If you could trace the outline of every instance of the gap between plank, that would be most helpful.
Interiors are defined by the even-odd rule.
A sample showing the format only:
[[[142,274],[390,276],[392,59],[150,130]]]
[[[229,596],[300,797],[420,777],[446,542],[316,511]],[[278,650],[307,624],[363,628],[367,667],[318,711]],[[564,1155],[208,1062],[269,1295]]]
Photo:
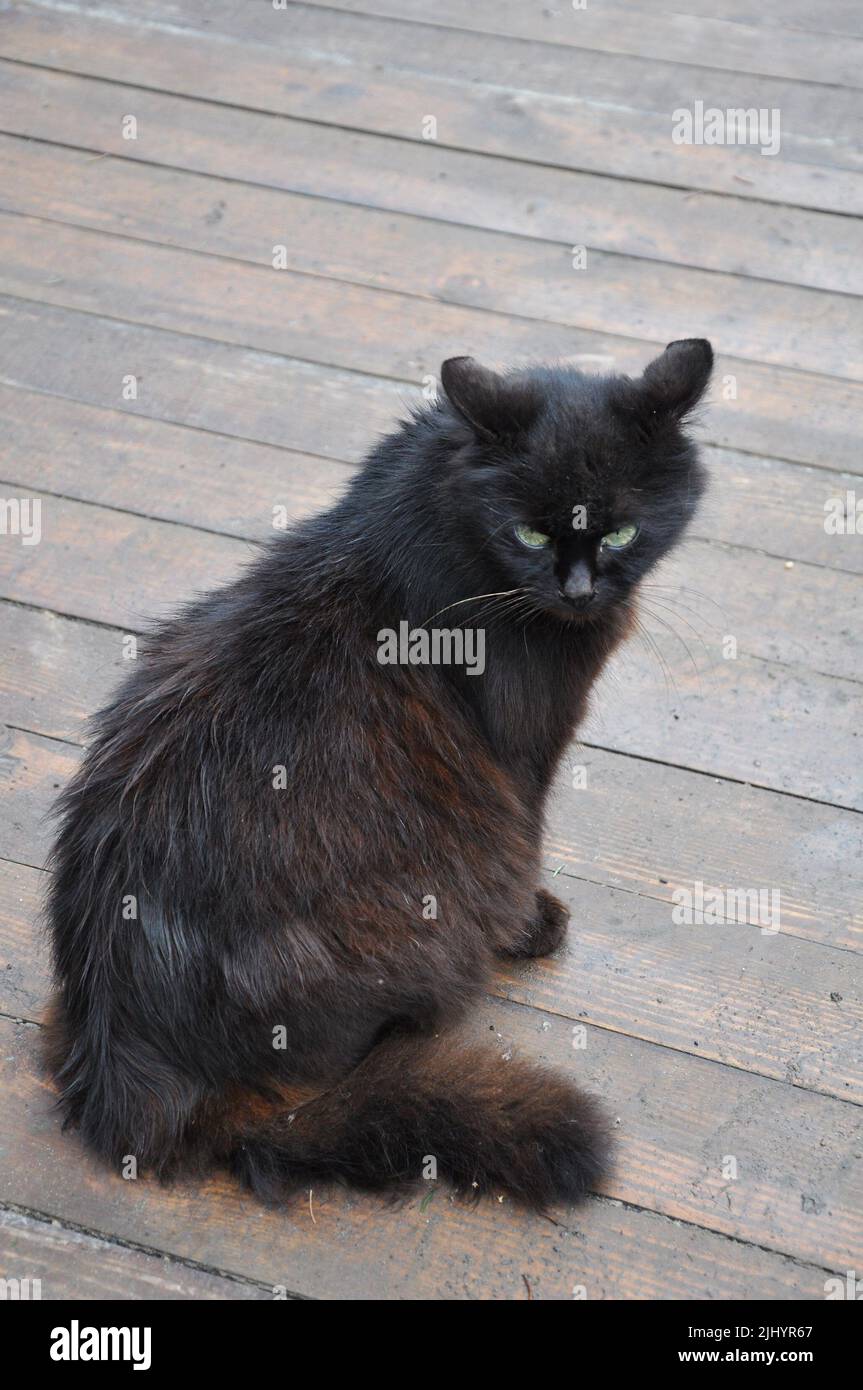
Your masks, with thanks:
[[[146,415],[141,412],[128,412],[116,406],[98,402],[80,401],[74,397],[62,394],[44,387],[21,382],[0,376],[0,383],[10,389],[35,395],[42,395],[57,400],[66,400],[96,411],[104,411],[116,415],[154,421],[174,428],[225,439],[241,441],[260,448],[276,450],[326,464],[333,463],[356,467],[361,466],[364,456],[360,460],[319,455],[297,447],[269,440],[261,440],[231,433],[198,423],[194,425],[182,420]],[[843,478],[856,479],[863,475],[863,464],[860,473],[851,472],[846,468],[830,470],[821,470],[813,463],[776,454],[766,454],[738,445],[719,444],[703,439],[699,447],[710,450],[720,450],[739,454],[761,461],[770,461],[789,466],[804,468],[826,475],[832,472]],[[44,301],[25,301],[36,306],[73,314],[86,311],[69,309],[49,304]],[[817,374],[807,372],[802,374],[817,380],[846,380],[839,378],[823,378]],[[169,332],[173,330],[142,325],[148,332]],[[771,552],[756,551],[783,560],[789,558],[784,555],[773,556]],[[816,567],[834,569],[830,566],[818,566],[817,562],[807,562]],[[334,371],[348,371],[348,368],[332,367]],[[209,529],[194,527],[192,523],[177,523],[190,525],[194,529]],[[6,294],[5,298],[12,299],[17,297]],[[256,348],[243,351],[260,352]],[[793,367],[780,370],[797,371]],[[764,364],[766,369],[770,369],[772,364]],[[837,571],[843,573],[853,573],[853,571]],[[289,361],[303,359],[285,358]],[[111,320],[122,323],[126,320]],[[394,379],[401,384],[405,384],[398,379]],[[232,344],[219,344],[224,347]],[[165,518],[153,518],[159,521]]]
[[[425,304],[439,305],[477,315],[594,335],[630,344],[646,343],[660,353],[665,345],[662,338],[642,339],[626,334],[599,329],[580,323],[570,323],[507,310],[360,281],[293,268],[284,273],[302,280],[354,287],[370,294]],[[417,390],[417,381],[390,373],[343,366],[321,359],[294,356],[177,327],[170,328],[96,310],[58,304],[49,299],[37,299],[3,290],[8,299],[143,327],[156,331],[175,333],[179,336],[236,347],[242,350],[295,360],[365,376],[408,384]],[[272,276],[273,270],[264,264],[227,255],[157,242],[34,214],[0,208],[1,214],[64,227],[86,235],[105,236],[143,246],[154,246],[177,255],[199,257],[241,265],[246,269]],[[726,361],[759,367],[765,370],[836,382],[849,389],[863,385],[863,376],[848,376],[819,372],[790,363],[766,361],[763,357],[722,354]],[[688,270],[769,285],[780,285],[813,296],[829,295],[862,302],[859,295],[752,277],[732,276],[728,272],[681,266],[677,263],[644,260],[644,264],[667,264],[673,268]]]
[[[822,81],[816,78],[790,77],[747,69],[717,68],[708,63],[678,58],[656,59],[654,55],[597,48],[581,43],[560,43],[549,39],[504,33],[491,29],[479,29],[453,23],[440,23],[431,18],[418,19],[411,15],[383,13],[379,11],[340,7],[323,3],[319,0],[289,0],[291,6],[374,20],[380,23],[392,22],[434,29],[453,34],[467,34],[479,39],[486,37],[505,40],[512,44],[530,44],[552,49],[557,53],[570,49],[604,58],[624,58],[649,64],[658,60],[670,66],[692,68],[716,74],[781,82],[803,86],[813,86],[833,90],[857,92],[861,89],[837,81]],[[805,33],[820,37],[823,31],[802,30],[784,25],[755,25],[738,20],[727,20],[721,15],[712,15],[713,20],[735,26],[757,28],[762,35]],[[860,35],[828,30],[823,32],[827,37],[851,39],[860,42]],[[703,17],[676,10],[658,12],[668,18],[683,17],[697,19]],[[37,0],[41,7],[57,12],[59,7],[53,0]],[[182,33],[199,33],[214,38],[213,30],[183,28]],[[239,39],[235,41],[260,47],[265,46],[262,41]],[[141,23],[124,15],[115,19],[123,23]],[[71,7],[60,0],[64,13]],[[74,12],[82,13],[78,6],[73,6]],[[101,17],[97,11],[94,17]]]
[[[37,72],[47,71],[86,82],[100,82],[107,86],[144,91],[206,106],[241,111],[248,114],[326,130],[340,130],[367,138],[390,140],[413,147],[424,143],[407,136],[307,117],[301,118],[261,108],[178,92],[170,88],[163,88],[82,73],[48,64],[38,64],[0,54],[0,62]],[[713,196],[798,210],[825,213],[857,220],[860,214],[818,206],[750,196],[719,189],[708,189],[687,184],[647,179],[603,171],[599,176],[625,183],[637,183],[679,191],[709,194]],[[489,159],[503,160],[507,163],[568,173],[597,174],[596,169],[526,159],[520,156],[504,155],[438,141],[435,147]],[[851,175],[859,173],[856,169],[844,166],[797,165],[792,162],[792,167],[825,168],[838,174]],[[4,134],[21,136],[20,132],[1,129]],[[159,166],[178,168],[193,173],[184,166]],[[502,87],[501,91],[512,92],[512,88]],[[109,152],[95,151],[108,158]],[[225,180],[242,183],[240,179]]]
[[[71,1221],[64,1216],[4,1200],[0,1202],[0,1211],[5,1211],[97,1240],[107,1245],[153,1257],[160,1260],[167,1258],[176,1266],[217,1277],[226,1281],[272,1293],[272,1287],[253,1277],[194,1260],[159,1247],[152,1246],[125,1238],[115,1233],[85,1226]],[[287,1290],[289,1300],[316,1301],[313,1296]]]
[[[354,208],[374,214],[390,215],[428,224],[461,227],[496,237],[568,250],[568,243],[550,237],[433,217],[428,214],[400,208],[394,209],[348,199],[225,177],[220,175],[108,153],[103,156],[134,166],[169,170],[194,177],[202,177],[283,194],[287,197]],[[815,285],[655,256],[640,255],[634,252],[587,242],[584,247],[596,254],[651,266],[656,265],[799,291],[856,300],[863,296],[855,291]],[[628,335],[538,318],[533,315],[449,299],[430,293],[385,286],[319,271],[290,267],[290,273],[312,279],[320,279],[418,300],[533,322],[548,323],[630,340]],[[111,228],[94,226],[39,212],[0,207],[4,215],[31,219],[68,227],[87,233],[106,236],[186,254],[205,256],[262,270],[270,270],[266,263],[229,253],[182,245]],[[51,148],[90,153],[89,147],[63,144],[43,137],[24,137],[0,130],[8,138],[16,138]],[[795,211],[810,212],[815,216],[845,216],[828,210],[794,207]],[[816,375],[806,369],[783,365],[782,369]],[[635,180],[627,180],[648,188],[657,186]],[[724,196],[700,190],[705,196]],[[856,378],[830,377],[835,380],[852,380]],[[738,358],[742,361],[757,361],[761,359]],[[780,364],[759,363],[768,367]],[[608,176],[596,173],[596,179]]]

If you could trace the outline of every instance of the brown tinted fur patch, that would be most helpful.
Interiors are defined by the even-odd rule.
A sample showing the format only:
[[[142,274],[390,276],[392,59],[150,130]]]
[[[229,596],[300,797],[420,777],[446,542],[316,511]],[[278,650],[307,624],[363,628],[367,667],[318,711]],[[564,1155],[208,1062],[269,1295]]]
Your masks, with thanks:
[[[65,1064],[68,1054],[68,1032],[61,998],[54,993],[46,1006],[42,1021],[41,1044],[41,1054],[45,1068],[51,1077],[56,1077]]]
[[[162,1174],[228,1160],[255,1188],[278,1190],[326,1176],[373,1187],[414,1182],[422,1155],[437,1154],[443,1174],[475,1191],[501,1186],[533,1204],[580,1195],[595,1178],[607,1146],[594,1108],[564,1080],[461,1043],[440,1043],[420,1036],[456,1019],[485,988],[495,952],[539,944],[536,894],[544,802],[595,679],[631,617],[621,614],[636,584],[681,532],[701,490],[697,457],[677,425],[707,383],[711,350],[698,342],[677,344],[641,382],[584,377],[568,368],[534,368],[509,380],[467,369],[471,400],[466,414],[452,399],[431,404],[376,447],[335,508],[274,539],[234,583],[196,599],[156,630],[111,704],[95,720],[95,739],[63,797],[50,892],[50,926],[60,1003],[47,1028],[47,1049],[64,1108],[90,1147],[114,1165],[129,1152]],[[560,565],[589,542],[572,531],[572,499],[582,492],[603,509],[605,480],[639,506],[637,544],[605,563],[591,620],[578,625],[560,620]],[[449,614],[469,623],[467,602],[517,593],[529,604],[478,609],[491,636],[484,673],[440,665],[381,665],[375,634]],[[555,561],[541,573],[515,537],[540,497],[558,517]],[[430,896],[441,905],[437,923],[419,920],[418,904]],[[139,906],[133,925],[119,915],[128,894]],[[471,411],[488,387],[487,410]]]

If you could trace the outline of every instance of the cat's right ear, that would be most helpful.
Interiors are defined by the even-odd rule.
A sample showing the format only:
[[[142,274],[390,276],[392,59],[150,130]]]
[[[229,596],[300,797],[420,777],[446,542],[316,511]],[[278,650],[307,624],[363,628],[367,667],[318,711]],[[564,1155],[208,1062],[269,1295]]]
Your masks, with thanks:
[[[441,382],[447,398],[456,411],[480,439],[488,442],[514,436],[527,428],[536,415],[537,402],[529,383],[500,375],[468,356],[447,359],[441,366]]]
[[[642,388],[653,409],[659,413],[668,413],[681,420],[700,402],[709,382],[714,360],[711,344],[705,339],[684,339],[669,343],[664,352],[646,367],[641,378]]]

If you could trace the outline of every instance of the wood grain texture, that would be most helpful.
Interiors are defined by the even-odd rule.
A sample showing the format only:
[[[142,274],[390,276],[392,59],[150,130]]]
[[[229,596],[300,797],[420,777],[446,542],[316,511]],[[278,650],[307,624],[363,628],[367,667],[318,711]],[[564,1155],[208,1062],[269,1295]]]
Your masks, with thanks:
[[[0,859],[0,1013],[19,1022],[41,1022],[50,996],[51,967],[47,939],[41,928],[44,895],[49,881],[49,874],[42,869]]]
[[[221,258],[202,261],[199,254],[23,216],[0,215],[0,246],[4,291],[10,295],[325,363],[418,378],[416,361],[435,371],[452,343],[466,343],[481,358],[569,357],[572,328],[656,338],[657,349],[684,332],[697,303],[698,331],[741,360],[739,370],[745,387],[748,360],[863,381],[863,349],[856,340],[861,317],[858,299],[589,251],[585,270],[574,270],[568,247],[524,258],[520,242],[515,256],[491,247],[474,249],[459,235],[460,252],[453,257],[447,235],[440,236],[442,257],[430,256],[428,270],[443,300],[469,299],[469,304],[432,302],[423,297]],[[409,364],[392,358],[399,335],[412,354]],[[273,234],[290,240],[289,227]],[[50,246],[50,264],[45,263],[45,245]]]
[[[675,925],[668,905],[596,885],[550,876],[547,885],[556,891],[572,911],[571,935],[559,957],[504,971],[506,997],[620,1032],[637,1035],[668,1047],[859,1103],[863,1102],[863,1064],[859,1046],[863,1017],[859,961],[850,953],[727,919],[716,925]]]
[[[41,1301],[155,1301],[178,1300],[212,1301],[256,1301],[272,1299],[272,1291],[237,1279],[229,1279],[159,1255],[137,1250],[69,1229],[58,1221],[41,1220],[12,1211],[0,1210],[0,1279],[39,1280]]]
[[[167,421],[340,459],[359,459],[375,435],[386,430],[419,398],[418,388],[405,383],[278,356],[197,339],[0,297],[0,381]],[[138,398],[124,398],[124,376],[137,378]]]
[[[777,39],[792,31],[848,37],[863,37],[863,23],[855,0],[824,0],[815,13],[809,0],[722,0],[721,9],[725,21],[743,24],[753,29],[768,28]],[[232,26],[239,27],[228,0],[144,0],[141,6],[123,0],[111,5],[102,0],[101,8],[110,9],[117,18],[135,19],[139,13],[195,23],[213,24],[225,34],[233,32]],[[652,11],[659,23],[668,15],[703,18],[716,15],[716,0],[657,0]],[[378,13],[377,0],[365,5],[361,0],[340,0],[330,5],[323,0],[276,0],[289,9],[293,4],[321,5],[325,8],[371,15]],[[615,0],[609,5],[603,0],[598,20],[610,12],[625,22],[642,8],[639,0]],[[560,17],[552,5],[536,14],[536,6],[525,6],[521,12],[522,23],[543,25],[547,34],[547,21]],[[96,8],[91,0],[33,0],[38,4],[60,8]],[[501,0],[502,32],[507,18],[517,8],[517,0]],[[407,9],[418,0],[383,0],[384,5]],[[817,51],[810,54],[810,73],[819,56]],[[456,0],[444,0],[444,6],[454,4]],[[480,12],[488,0],[479,0]],[[455,27],[470,28],[469,22]],[[580,22],[582,13],[574,17]],[[441,14],[450,12],[442,7]]]
[[[855,0],[826,0],[815,11],[809,0],[723,0],[723,15],[727,20],[767,28],[800,30],[812,36],[826,33],[840,36],[863,37],[863,17]],[[659,8],[664,14],[671,11],[701,18],[716,14],[715,0],[659,0]],[[638,7],[640,0],[614,0],[629,11]]]
[[[859,814],[788,797],[781,797],[751,785],[740,785],[591,748],[582,748],[571,755],[587,785],[577,792],[561,777],[549,808],[546,839],[547,863],[554,870],[672,902],[677,889],[691,891],[699,881],[709,888],[769,888],[781,893],[783,933],[850,948],[859,947],[863,920],[858,862]],[[586,789],[591,788],[589,811],[584,802]]]
[[[863,66],[863,43],[849,35],[819,33],[819,45],[814,53],[810,34],[791,28],[776,28],[784,16],[753,16],[751,22],[728,19],[726,3],[718,16],[714,5],[701,16],[684,11],[685,0],[676,0],[675,12],[666,12],[652,4],[648,14],[639,5],[615,4],[587,5],[579,9],[561,2],[557,6],[524,4],[522,0],[473,0],[468,7],[459,0],[435,0],[434,23],[478,33],[500,35],[596,51],[691,64],[742,73],[810,80],[859,88]],[[428,23],[431,16],[426,0],[321,0],[329,9]],[[828,23],[829,6],[819,7],[819,17]]]
[[[691,662],[679,639],[655,627],[649,641],[637,641],[618,655],[595,689],[591,713],[580,734],[586,743],[837,805],[861,810],[861,789],[858,769],[860,683],[846,682],[743,654],[733,661],[704,652],[683,628],[692,656]],[[645,618],[649,630],[656,620]]]
[[[7,725],[0,748],[0,1084],[4,1097],[0,1264],[26,1262],[56,1295],[181,1298],[573,1298],[824,1298],[826,1277],[860,1265],[861,1033],[859,818],[859,537],[825,530],[825,504],[859,488],[863,395],[859,326],[863,152],[858,114],[861,25],[854,1],[659,0],[651,7],[615,0],[578,12],[564,3],[362,0],[237,6],[234,0],[26,0],[0,8],[0,496],[41,500],[44,540],[32,548],[0,535],[0,715]],[[167,1190],[112,1178],[61,1132],[37,1053],[49,975],[40,918],[53,799],[80,760],[86,722],[128,667],[128,637],[196,591],[231,578],[271,531],[275,509],[304,517],[338,496],[371,443],[433,385],[442,358],[469,351],[498,364],[549,356],[634,375],[672,337],[710,335],[720,352],[713,401],[699,428],[714,486],[688,543],[644,598],[650,644],[630,642],[599,685],[582,744],[570,749],[549,807],[544,878],[573,912],[568,944],[555,958],[502,967],[467,1031],[500,1053],[538,1055],[608,1099],[617,1135],[617,1166],[587,1207],[533,1219],[498,1201],[470,1211],[433,1189],[399,1208],[324,1190],[300,1194],[285,1212],[264,1211],[223,1179]],[[676,147],[670,137],[672,112],[694,102],[781,109],[782,150],[770,159],[751,147]],[[713,924],[681,921],[674,902],[700,884],[725,895]],[[759,929],[757,893],[766,894],[776,932]],[[572,269],[574,246],[587,248],[586,269]],[[272,269],[273,246],[285,246],[285,270]]]
[[[398,380],[233,346],[0,296],[0,382],[178,423],[342,460],[355,461],[419,399],[423,377],[436,377],[441,361],[455,352],[478,350],[472,342],[448,340],[424,360],[401,338],[386,348],[386,359]],[[719,358],[717,382],[699,437],[718,446],[855,472],[861,471],[858,425],[863,405],[860,385]],[[656,345],[571,331],[566,357],[580,367],[637,374],[656,353]],[[130,372],[147,381],[135,400],[123,399],[123,377]],[[536,334],[547,346],[555,330],[539,326]],[[736,399],[724,398],[727,379],[736,383]]]
[[[144,0],[132,10],[54,9],[24,3],[15,11],[4,41],[9,57],[173,93],[421,142],[424,114],[434,114],[442,144],[569,168],[610,172],[627,177],[846,212],[859,210],[863,196],[863,160],[855,118],[855,93],[842,88],[717,72],[708,69],[445,30],[294,5],[281,14],[268,6],[238,10],[231,0],[208,3],[206,26],[175,5]],[[698,100],[707,106],[781,109],[783,132],[780,153],[768,159],[753,145],[714,146],[674,144],[671,113]]]
[[[519,254],[526,270],[538,256],[555,254],[533,243],[549,242],[571,254],[572,243],[643,258],[842,292],[859,292],[861,281],[861,232],[857,220],[783,205],[764,204],[595,175],[546,169],[425,145],[420,163],[416,151],[402,143],[366,136],[341,155],[338,137],[309,164],[280,166],[301,191],[213,181],[213,177],[120,156],[104,161],[83,150],[0,134],[0,164],[4,172],[2,207],[184,247],[219,252],[262,263],[281,231],[292,267],[421,293],[429,270],[441,265],[439,237],[460,266],[463,255]],[[437,276],[435,295],[449,282],[467,296],[473,281],[444,264]],[[487,294],[496,288],[486,264],[478,273]],[[528,247],[519,248],[512,238],[528,239]]]
[[[243,562],[255,554],[253,543],[189,528],[181,532],[172,525],[105,508],[94,508],[60,498],[41,496],[42,539],[37,546],[4,545],[0,570],[0,595],[70,615],[116,624],[133,632],[141,631],[155,617],[165,617],[200,589],[212,587],[235,576]],[[98,550],[101,584],[109,585],[122,575],[122,590],[111,594],[106,586],[98,595],[93,588],[92,556]],[[178,560],[186,583],[181,588],[159,577],[169,575]]]
[[[125,657],[122,633],[69,620],[51,612],[4,602],[0,611],[0,629],[4,659],[0,692],[4,720],[15,729],[40,733],[51,739],[78,744],[84,742],[87,719],[104,703],[129,666]]]
[[[340,115],[322,96],[320,103],[307,103],[302,109],[325,111],[327,119],[301,120],[207,102],[214,88],[208,67],[196,101],[145,88],[94,81],[90,78],[4,62],[0,64],[0,90],[4,103],[3,131],[104,153],[279,187],[300,188],[311,179],[311,192],[320,193],[323,174],[317,166],[312,174],[307,163],[314,150],[324,163],[334,158],[347,162],[357,146],[380,150],[374,134],[397,126],[398,140],[408,148],[415,173],[429,177],[427,149],[432,143],[420,139],[423,117],[441,108],[440,96],[430,113],[428,94],[418,93],[412,79],[404,82],[398,114],[389,123],[379,118],[386,103],[378,92],[370,97],[365,127],[362,113],[347,112],[349,131],[327,123]],[[591,111],[579,121],[579,107],[564,103],[553,119],[565,146],[578,150],[568,161],[572,169],[708,192],[848,214],[858,213],[863,203],[863,181],[858,171],[770,159],[735,148],[674,145],[670,139],[670,113],[652,120],[658,126],[651,138],[641,133],[648,123],[640,112],[616,130],[605,114],[600,122]],[[536,111],[526,120],[518,101],[491,89],[488,120],[494,122],[494,104],[510,103],[509,126],[525,126],[517,149],[507,139],[484,141],[488,153],[529,158],[538,147],[548,150],[553,165],[554,133]],[[476,132],[483,124],[474,93],[465,96],[462,118],[469,144],[463,148],[457,139],[439,140],[442,147],[476,149]],[[122,115],[134,114],[147,140],[123,140]],[[261,84],[254,82],[252,90],[238,94],[246,101],[256,101]],[[132,59],[134,44],[126,61],[131,80],[140,80]],[[200,64],[184,63],[183,72],[201,71]],[[84,44],[82,63],[95,51]]]
[[[68,744],[31,735],[7,728],[0,728],[0,783],[6,815],[0,827],[0,856],[26,865],[44,866],[52,839],[50,813],[59,793],[80,762],[81,750]]]

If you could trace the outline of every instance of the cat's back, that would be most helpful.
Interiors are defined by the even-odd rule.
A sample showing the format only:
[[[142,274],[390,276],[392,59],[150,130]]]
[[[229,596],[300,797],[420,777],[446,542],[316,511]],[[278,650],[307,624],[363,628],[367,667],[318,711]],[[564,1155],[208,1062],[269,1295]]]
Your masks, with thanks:
[[[61,803],[63,819],[56,857],[76,874],[113,870],[118,861],[146,869],[148,880],[187,885],[190,900],[226,878],[258,884],[266,877],[293,900],[311,900],[326,887],[400,902],[422,882],[444,884],[468,905],[492,872],[502,880],[530,859],[535,830],[513,784],[443,672],[435,667],[379,663],[376,614],[362,590],[348,575],[320,578],[300,545],[270,549],[239,581],[197,600],[154,632],[111,704],[96,717],[94,742]]]

